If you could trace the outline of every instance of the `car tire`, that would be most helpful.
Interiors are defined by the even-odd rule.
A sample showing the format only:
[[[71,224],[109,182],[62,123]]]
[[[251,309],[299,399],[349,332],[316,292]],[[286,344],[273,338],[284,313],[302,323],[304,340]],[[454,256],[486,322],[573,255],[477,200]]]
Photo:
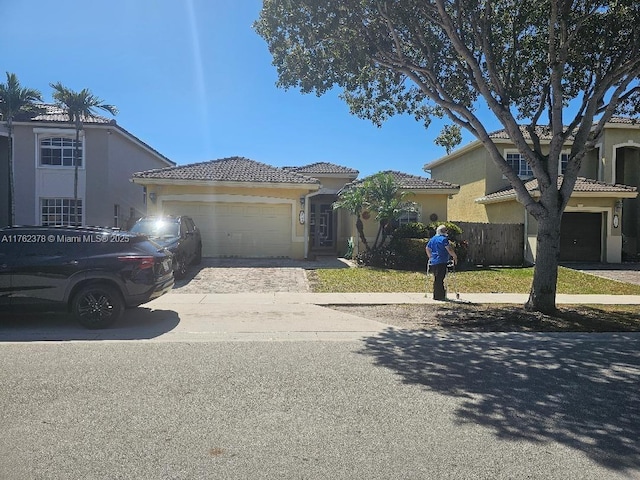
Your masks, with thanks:
[[[174,278],[177,279],[181,279],[185,277],[187,272],[187,264],[186,259],[182,256],[176,259],[176,267],[174,270]]]
[[[74,296],[71,303],[71,312],[78,322],[83,326],[89,329],[99,329],[108,327],[118,320],[122,314],[125,308],[124,301],[121,294],[114,288],[108,285],[100,284],[94,284],[81,288]]]
[[[203,245],[199,244],[196,250],[194,258],[191,263],[193,265],[198,265],[201,263],[202,259],[202,246]]]

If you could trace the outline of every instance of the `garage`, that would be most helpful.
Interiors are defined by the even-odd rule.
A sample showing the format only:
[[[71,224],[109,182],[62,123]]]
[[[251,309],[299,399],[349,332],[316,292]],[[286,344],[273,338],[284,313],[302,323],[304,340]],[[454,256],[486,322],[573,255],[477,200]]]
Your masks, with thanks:
[[[560,253],[560,261],[569,262],[601,262],[602,240],[602,213],[565,212],[562,218],[561,230]]]
[[[233,203],[219,202],[192,202],[170,201],[162,204],[164,214],[183,215],[191,216],[202,232],[203,255],[213,257],[229,256],[252,257],[291,257],[292,221],[292,204]]]

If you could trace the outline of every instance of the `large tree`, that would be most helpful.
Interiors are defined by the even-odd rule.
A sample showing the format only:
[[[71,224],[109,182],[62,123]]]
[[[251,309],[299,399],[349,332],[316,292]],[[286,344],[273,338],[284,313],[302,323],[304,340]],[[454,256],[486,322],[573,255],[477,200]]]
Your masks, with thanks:
[[[54,91],[53,96],[55,103],[65,111],[68,116],[70,122],[74,124],[75,130],[75,143],[73,163],[74,165],[74,201],[72,218],[74,224],[79,224],[77,202],[78,204],[78,173],[80,154],[80,133],[83,128],[83,122],[91,117],[96,115],[96,109],[100,109],[108,112],[112,115],[116,115],[118,111],[116,107],[112,105],[106,104],[87,89],[83,89],[78,92],[71,90],[59,82],[50,84]]]
[[[494,162],[515,189],[518,199],[538,222],[537,253],[534,276],[526,308],[546,312],[555,311],[561,217],[571,195],[584,153],[594,146],[607,121],[615,114],[634,114],[639,111],[640,37],[640,4],[635,0],[598,1],[584,0],[543,0],[528,2],[500,0],[265,0],[255,28],[268,44],[279,77],[278,86],[321,95],[338,86],[352,113],[379,124],[394,114],[410,113],[428,126],[431,116],[447,116],[451,121],[472,133],[486,148]],[[502,125],[531,168],[540,188],[540,198],[533,198],[492,141],[479,113],[479,107],[485,107]],[[565,175],[558,175],[561,150],[570,142],[571,149]],[[541,132],[552,137],[549,146],[542,146]]]
[[[8,136],[7,162],[8,168],[7,172],[9,185],[8,192],[8,209],[7,216],[9,225],[15,224],[15,179],[13,157],[13,122],[16,116],[22,113],[31,112],[35,112],[38,108],[36,102],[42,102],[41,94],[38,90],[21,87],[20,83],[16,75],[13,73],[6,72],[7,79],[6,83],[0,83],[0,115],[2,120],[6,125]]]

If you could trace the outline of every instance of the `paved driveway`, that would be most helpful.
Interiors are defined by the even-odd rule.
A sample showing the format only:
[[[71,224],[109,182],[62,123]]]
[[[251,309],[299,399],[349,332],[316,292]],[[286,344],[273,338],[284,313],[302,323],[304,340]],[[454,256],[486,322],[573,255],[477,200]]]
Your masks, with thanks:
[[[618,281],[640,285],[640,262],[630,263],[627,262],[619,264],[595,263],[570,263],[563,266],[586,273]]]
[[[200,265],[191,267],[185,278],[177,282],[173,292],[181,294],[192,293],[204,294],[223,293],[237,293],[310,292],[306,271],[322,268],[349,268],[350,264],[346,260],[333,257],[320,257],[314,261],[283,259],[257,259],[235,258],[228,259],[204,258]]]

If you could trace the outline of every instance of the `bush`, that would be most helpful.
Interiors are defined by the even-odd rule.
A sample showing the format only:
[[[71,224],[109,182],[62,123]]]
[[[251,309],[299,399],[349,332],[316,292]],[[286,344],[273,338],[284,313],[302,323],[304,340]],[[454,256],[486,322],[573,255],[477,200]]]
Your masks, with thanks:
[[[417,222],[413,222],[401,226],[395,229],[392,234],[394,239],[407,238],[416,238],[421,239],[428,238],[430,235],[427,227],[423,223]]]
[[[450,240],[454,241],[464,232],[457,224],[450,222],[431,222],[427,227],[430,233],[429,237],[433,236],[438,226],[444,224],[448,231],[448,235]]]
[[[397,260],[396,252],[389,248],[377,248],[360,252],[355,258],[357,265],[391,269],[396,268]]]
[[[404,270],[420,271],[425,269],[427,260],[425,245],[429,238],[398,238],[394,237],[390,243],[390,249],[395,252],[396,264],[396,268]]]

